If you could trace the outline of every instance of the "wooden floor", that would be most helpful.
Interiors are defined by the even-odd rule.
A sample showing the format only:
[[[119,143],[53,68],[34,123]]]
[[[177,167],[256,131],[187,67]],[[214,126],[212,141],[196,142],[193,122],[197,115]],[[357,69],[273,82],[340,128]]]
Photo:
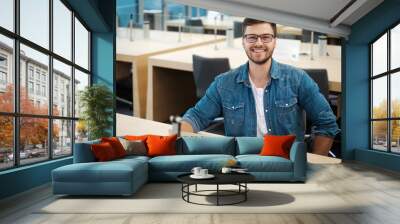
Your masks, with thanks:
[[[357,163],[347,162],[338,164],[313,164],[309,166],[308,182],[319,184],[349,202],[353,201],[362,202],[367,205],[363,208],[361,213],[353,214],[150,214],[37,214],[33,213],[37,208],[54,200],[49,185],[40,187],[29,192],[18,195],[0,202],[0,223],[27,223],[31,224],[70,223],[86,223],[126,224],[130,223],[145,224],[169,224],[192,223],[205,224],[209,223],[213,224],[226,223],[232,224],[243,223],[249,224],[268,223],[302,223],[306,224],[321,223],[359,223],[400,224],[400,174],[391,172]]]

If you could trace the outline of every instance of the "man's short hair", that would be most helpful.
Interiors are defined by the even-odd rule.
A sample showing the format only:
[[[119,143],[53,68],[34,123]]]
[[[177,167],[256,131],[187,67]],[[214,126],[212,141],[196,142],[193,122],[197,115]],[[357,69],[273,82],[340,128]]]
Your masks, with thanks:
[[[257,24],[263,23],[267,23],[271,25],[271,26],[273,30],[275,38],[277,34],[277,32],[276,23],[269,22],[255,19],[249,18],[245,18],[243,21],[242,35],[244,35],[246,30],[247,26],[251,26]]]

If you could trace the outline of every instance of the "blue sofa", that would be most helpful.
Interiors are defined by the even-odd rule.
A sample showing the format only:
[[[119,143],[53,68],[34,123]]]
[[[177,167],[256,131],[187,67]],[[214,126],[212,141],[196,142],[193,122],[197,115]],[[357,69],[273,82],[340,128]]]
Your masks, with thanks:
[[[140,156],[128,156],[121,159],[105,162],[96,162],[89,145],[100,142],[94,141],[75,144],[74,163],[56,169],[52,171],[53,194],[84,195],[132,195],[146,182],[175,181],[178,175],[189,172],[194,167],[199,166],[208,169],[212,172],[217,172],[231,159],[236,160],[241,167],[246,169],[256,177],[256,181],[265,182],[304,182],[306,178],[306,151],[304,142],[295,142],[292,146],[289,160],[281,157],[258,155],[263,145],[263,139],[255,137],[214,137],[198,136],[194,137],[182,137],[176,142],[177,155],[152,157]]]

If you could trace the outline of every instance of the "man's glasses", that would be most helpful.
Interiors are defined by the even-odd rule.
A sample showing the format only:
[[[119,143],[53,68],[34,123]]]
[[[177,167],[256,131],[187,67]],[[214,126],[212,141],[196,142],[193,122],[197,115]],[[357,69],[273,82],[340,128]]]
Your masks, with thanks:
[[[270,34],[262,34],[258,35],[254,34],[245,34],[244,37],[247,43],[256,43],[259,37],[261,40],[261,42],[266,43],[270,43],[275,37],[274,35]]]

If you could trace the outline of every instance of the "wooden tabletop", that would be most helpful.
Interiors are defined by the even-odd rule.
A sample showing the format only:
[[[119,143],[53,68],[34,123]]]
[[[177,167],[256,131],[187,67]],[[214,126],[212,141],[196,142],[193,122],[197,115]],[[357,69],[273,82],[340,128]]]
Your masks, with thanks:
[[[132,29],[132,42],[130,39],[130,30],[127,28],[118,28],[118,32],[116,44],[117,48],[117,59],[124,56],[131,57],[137,56],[148,55],[171,50],[204,43],[224,40],[226,36],[217,35],[185,33],[155,30],[150,30],[148,39],[144,39],[144,33],[142,29]]]

